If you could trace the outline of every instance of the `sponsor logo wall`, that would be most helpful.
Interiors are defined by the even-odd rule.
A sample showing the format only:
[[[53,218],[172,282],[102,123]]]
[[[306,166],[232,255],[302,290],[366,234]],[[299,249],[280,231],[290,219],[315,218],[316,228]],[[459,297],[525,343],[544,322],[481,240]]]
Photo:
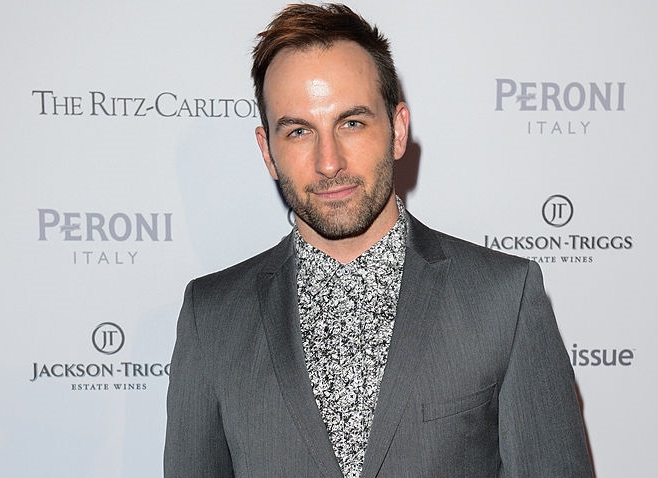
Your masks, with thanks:
[[[541,213],[544,223],[554,228],[564,228],[557,231],[553,230],[524,234],[485,235],[483,245],[489,248],[525,257],[541,264],[546,263],[557,263],[570,264],[591,263],[606,251],[617,252],[633,249],[633,236],[616,231],[612,233],[594,234],[585,233],[566,227],[574,217],[574,206],[572,202],[567,196],[556,194],[549,197],[543,204],[541,208]]]
[[[53,476],[125,478],[161,476],[167,380],[177,317],[187,280],[243,260],[275,243],[290,230],[290,217],[262,163],[252,131],[260,122],[249,79],[249,52],[254,37],[284,3],[258,0],[229,6],[209,1],[176,5],[120,1],[105,5],[74,2],[64,15],[60,5],[42,1],[8,6],[0,19],[0,59],[3,69],[0,211],[5,225],[0,247],[2,262],[2,332],[0,336],[0,476],[34,478]],[[650,46],[658,44],[658,3],[644,0],[615,4],[557,1],[549,5],[522,4],[506,8],[482,0],[463,4],[358,0],[349,4],[377,24],[391,39],[405,97],[412,111],[412,143],[398,170],[398,190],[412,212],[429,225],[492,249],[538,261],[577,380],[597,477],[653,477],[652,453],[658,444],[653,431],[658,415],[652,406],[658,363],[656,332],[658,250],[652,247],[658,234],[658,142],[654,130],[658,120],[658,57]]]
[[[100,91],[88,91],[86,95],[76,96],[56,95],[53,90],[33,90],[32,95],[39,99],[38,107],[39,115],[72,116],[146,117],[155,115],[168,118],[233,118],[256,118],[258,110],[254,99],[212,98],[181,98],[175,93],[168,91],[158,93],[152,97],[116,96]]]
[[[146,391],[148,387],[147,382],[164,377],[169,375],[170,364],[159,362],[154,363],[123,360],[119,357],[111,361],[106,360],[90,362],[62,362],[52,361],[45,363],[33,362],[30,382],[38,381],[42,383],[48,381],[60,383],[64,381],[71,391]],[[121,351],[126,341],[126,336],[122,328],[117,324],[110,322],[104,322],[95,327],[91,335],[91,344],[98,353],[108,355],[114,355]]]

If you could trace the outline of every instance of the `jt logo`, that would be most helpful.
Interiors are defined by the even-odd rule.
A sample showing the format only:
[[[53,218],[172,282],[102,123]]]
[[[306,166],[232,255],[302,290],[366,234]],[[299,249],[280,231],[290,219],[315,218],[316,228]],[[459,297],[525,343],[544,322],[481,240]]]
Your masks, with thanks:
[[[561,227],[569,223],[573,216],[573,205],[567,197],[562,195],[553,195],[548,198],[544,204],[542,210],[542,214],[543,218],[546,223],[555,227]]]
[[[109,322],[105,322],[97,326],[92,333],[92,342],[96,350],[102,353],[110,355],[118,352],[123,347],[125,340],[125,336],[122,329],[116,324]]]
[[[118,334],[118,332],[117,331],[109,330],[103,330],[102,333],[103,341],[102,339],[103,344],[100,349],[105,350],[109,346],[113,346],[114,344],[114,336]]]

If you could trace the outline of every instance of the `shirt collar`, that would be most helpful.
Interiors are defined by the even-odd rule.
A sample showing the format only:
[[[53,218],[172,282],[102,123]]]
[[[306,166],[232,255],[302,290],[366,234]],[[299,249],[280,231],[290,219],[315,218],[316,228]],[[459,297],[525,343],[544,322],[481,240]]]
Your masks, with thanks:
[[[384,237],[359,256],[349,263],[344,265],[335,259],[311,245],[303,239],[296,225],[293,231],[298,274],[298,283],[319,287],[327,281],[342,267],[352,267],[361,271],[379,271],[386,273],[403,267],[406,244],[407,230],[407,222],[404,205],[396,195],[396,201],[399,212],[397,221]]]

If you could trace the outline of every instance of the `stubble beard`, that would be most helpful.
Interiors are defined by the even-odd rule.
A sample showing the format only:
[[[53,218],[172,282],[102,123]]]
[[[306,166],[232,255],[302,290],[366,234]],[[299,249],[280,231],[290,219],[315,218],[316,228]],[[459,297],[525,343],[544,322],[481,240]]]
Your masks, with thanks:
[[[304,187],[304,196],[298,194],[291,179],[277,170],[279,186],[284,198],[295,214],[321,236],[330,240],[336,240],[358,236],[366,232],[383,211],[394,189],[394,163],[392,151],[390,149],[388,154],[378,163],[371,192],[366,190],[364,178],[345,175],[339,175],[332,179],[322,179],[314,184]],[[337,186],[356,186],[359,190],[359,196],[327,202],[323,202],[321,208],[312,201],[314,193],[325,191]]]

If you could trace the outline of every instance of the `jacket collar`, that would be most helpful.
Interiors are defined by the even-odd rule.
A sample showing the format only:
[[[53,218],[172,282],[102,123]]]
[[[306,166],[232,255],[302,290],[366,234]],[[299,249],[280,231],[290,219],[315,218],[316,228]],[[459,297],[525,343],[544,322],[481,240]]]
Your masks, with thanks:
[[[442,293],[447,280],[450,261],[446,259],[436,232],[429,229],[407,212],[408,226],[407,249],[395,325],[389,351],[387,363],[381,385],[362,472],[362,478],[375,477],[380,469],[403,413],[419,369],[418,364],[424,352],[431,330],[435,327],[442,304]],[[341,478],[342,474],[331,445],[326,428],[316,404],[306,367],[300,330],[296,288],[296,268],[292,233],[266,255],[258,283],[261,314],[276,376],[287,408],[302,438],[323,476]]]

